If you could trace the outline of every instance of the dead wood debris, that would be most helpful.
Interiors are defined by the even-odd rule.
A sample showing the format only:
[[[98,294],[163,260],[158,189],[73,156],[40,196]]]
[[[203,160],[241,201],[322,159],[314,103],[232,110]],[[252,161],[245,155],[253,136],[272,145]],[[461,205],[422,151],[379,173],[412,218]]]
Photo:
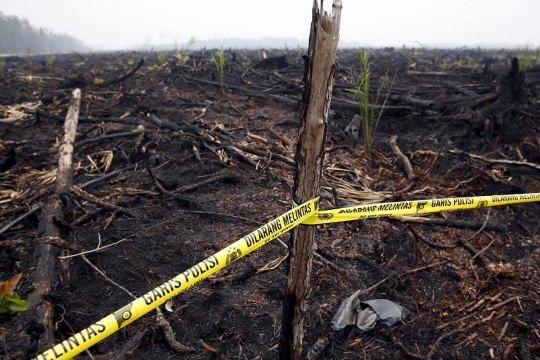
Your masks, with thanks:
[[[162,330],[169,346],[179,354],[188,354],[196,351],[192,348],[184,345],[177,341],[174,335],[174,333],[169,322],[164,318],[163,314],[159,308],[156,308],[156,323]]]
[[[131,354],[140,346],[143,339],[148,334],[148,330],[143,330],[138,332],[134,335],[124,344],[119,348],[107,354],[94,356],[94,360],[122,360],[130,357]]]
[[[154,310],[156,310],[156,323],[162,330],[169,346],[174,350],[181,354],[187,354],[195,351],[190,347],[186,346],[182,344],[175,339],[174,334],[169,322],[165,318],[159,307]],[[128,290],[123,286],[117,283],[111,279],[104,273],[87,259],[84,254],[80,256],[84,261],[98,273],[108,282],[122,290],[132,298],[136,300],[136,296]]]
[[[346,272],[346,270],[336,265],[332,262],[324,257],[320,254],[316,252],[314,252],[314,256],[316,256],[318,260],[319,261],[320,261],[321,265],[325,265],[327,266],[334,271],[339,274],[345,274]],[[317,260],[313,260],[316,261],[318,261]]]
[[[428,353],[424,358],[424,360],[430,360],[435,354],[443,341],[447,341],[450,338],[459,333],[465,332],[475,327],[491,320],[494,314],[493,312],[487,317],[471,323],[467,325],[462,325],[440,336],[431,347],[431,349]]]
[[[370,287],[365,289],[360,292],[359,296],[366,294],[376,289],[376,288],[390,280],[393,276],[402,277],[404,276],[413,274],[418,272],[424,270],[434,267],[443,265],[447,263],[447,261],[441,261],[443,262],[438,262],[406,271],[402,273],[391,276],[386,277],[381,280]]]
[[[307,360],[315,360],[319,359],[322,355],[322,354],[329,344],[329,338],[327,337],[321,337],[315,342],[311,348],[309,348],[305,358]]]
[[[100,137],[93,138],[84,140],[74,143],[74,148],[79,148],[85,145],[96,142],[101,142],[105,140],[116,138],[124,137],[139,136],[145,133],[145,129],[139,124],[139,128],[133,131],[123,132],[105,135]],[[52,154],[56,153],[58,150],[52,149],[33,154],[35,155],[40,154],[38,155],[43,155]]]
[[[222,276],[217,276],[213,275],[208,278],[210,283],[214,285],[224,283],[233,284],[231,283],[244,281],[249,278],[258,273],[260,273],[249,263],[243,271],[228,275]]]
[[[31,351],[30,334],[36,326],[44,330],[38,340],[38,351],[42,351],[54,345],[55,340],[53,322],[54,313],[53,304],[46,298],[50,291],[53,283],[57,281],[57,259],[60,249],[50,244],[37,244],[33,261],[37,267],[32,275],[32,285],[34,289],[28,297],[29,309],[24,312],[21,320],[17,325],[16,331],[19,337],[26,340],[25,351]],[[73,169],[73,145],[76,135],[81,99],[81,89],[74,89],[71,95],[70,105],[64,126],[64,134],[59,149],[59,156],[55,190],[55,195],[44,204],[39,223],[37,237],[61,238],[63,232],[54,219],[64,220],[71,209],[71,200],[68,195],[69,189],[72,185]]]
[[[201,341],[201,345],[206,351],[210,353],[214,356],[219,360],[227,360],[228,358],[224,355],[217,349],[207,344],[202,340]]]
[[[486,223],[484,227],[484,222],[474,221],[469,221],[450,219],[430,219],[421,217],[413,216],[396,216],[388,219],[392,220],[397,220],[402,222],[415,223],[419,223],[424,225],[433,226],[445,226],[459,228],[464,229],[468,228],[473,229],[479,229],[483,227],[486,231],[491,231],[504,232],[508,230],[507,226],[498,223],[490,222]]]
[[[470,251],[473,256],[478,257],[481,261],[482,265],[485,266],[491,262],[486,256],[482,254],[464,238],[462,234],[456,234],[457,237],[459,241],[463,246],[465,248]]]
[[[504,193],[510,188],[525,192],[537,185],[534,181],[528,182],[540,166],[527,160],[534,161],[540,142],[534,132],[502,151],[500,145],[508,143],[501,135],[513,133],[503,128],[506,123],[517,122],[528,130],[539,116],[538,107],[531,102],[515,107],[505,92],[499,92],[490,74],[489,64],[481,71],[464,71],[465,67],[450,68],[442,63],[432,72],[423,59],[404,50],[393,54],[398,55],[410,77],[415,77],[413,86],[394,89],[389,99],[393,106],[386,107],[383,115],[408,116],[402,119],[391,119],[393,126],[380,128],[392,133],[379,135],[387,139],[394,131],[411,146],[415,158],[410,157],[411,166],[430,174],[429,178],[420,178],[415,181],[403,181],[388,161],[389,150],[382,145],[383,156],[373,169],[366,169],[358,156],[362,147],[340,144],[340,122],[358,111],[358,105],[344,89],[352,89],[350,74],[345,73],[341,57],[331,105],[332,124],[327,135],[332,140],[332,147],[325,156],[329,167],[343,169],[324,174],[330,179],[325,189],[335,195],[323,193],[323,197],[333,201],[335,207],[368,201],[377,202],[395,198],[399,201],[443,193],[449,196],[464,196],[481,195],[483,188],[502,178],[489,173],[494,171],[505,175],[502,184],[496,183],[494,190]],[[204,80],[204,59],[194,54],[194,67],[181,72],[174,87],[154,80],[165,67],[146,75],[141,86],[141,76],[135,76],[116,88],[110,80],[103,83],[110,88],[92,92],[93,87],[89,84],[79,122],[83,126],[75,144],[81,160],[87,153],[105,150],[122,155],[114,159],[113,170],[120,160],[133,165],[128,169],[115,170],[88,183],[112,180],[110,185],[121,189],[126,178],[136,180],[144,163],[144,146],[152,142],[159,145],[154,149],[160,163],[153,171],[159,176],[159,168],[172,164],[179,166],[191,161],[199,175],[207,176],[212,168],[235,167],[245,170],[244,162],[254,169],[267,171],[249,175],[256,178],[267,174],[268,181],[260,181],[279,190],[279,180],[285,188],[292,183],[290,173],[296,133],[289,131],[298,125],[292,112],[274,113],[257,109],[260,105],[282,109],[280,103],[297,110],[301,87],[300,80],[293,75],[302,73],[301,66],[291,63],[289,68],[270,72],[262,70],[254,72],[244,69],[238,64],[231,64],[226,77],[230,82],[226,88],[242,97],[217,99],[211,95],[192,92],[188,87],[196,83],[199,90],[220,85]],[[502,291],[519,272],[512,260],[521,255],[514,245],[522,243],[522,252],[527,253],[522,263],[532,256],[527,240],[534,237],[536,229],[526,215],[531,212],[529,205],[521,205],[513,225],[501,210],[497,210],[497,221],[460,221],[461,213],[441,213],[441,219],[430,219],[423,217],[401,217],[395,220],[426,225],[481,230],[483,239],[465,240],[473,255],[468,256],[462,251],[449,251],[457,246],[448,241],[449,246],[432,240],[449,233],[447,229],[410,227],[416,239],[428,245],[416,249],[428,263],[442,258],[452,262],[449,272],[462,280],[463,288],[444,299],[437,297],[449,294],[438,287],[430,295],[436,303],[452,308],[458,303],[460,319],[442,324],[440,330],[453,326],[459,330],[435,345],[437,349],[433,358],[451,356],[452,348],[444,346],[447,341],[459,335],[456,341],[478,352],[486,345],[490,350],[481,355],[493,358],[533,357],[539,347],[531,339],[537,339],[533,333],[518,333],[519,326],[513,319],[524,298],[524,289],[531,285],[526,281],[511,281],[516,288],[510,296]],[[49,244],[77,255],[88,253],[75,242],[65,241],[60,237],[29,237],[33,230],[29,222],[43,211],[41,202],[53,192],[53,186],[46,185],[38,188],[20,188],[28,193],[4,206],[0,215],[5,226],[0,231],[0,246],[13,252],[26,251],[36,244]],[[398,276],[403,276],[399,253],[381,265],[375,255],[361,252],[358,241],[334,252],[326,252],[322,249],[315,250],[315,265],[327,268],[344,286],[349,286],[348,277],[340,274],[349,274],[358,260],[380,270],[382,279],[370,288],[375,294],[379,294],[376,288]],[[43,167],[33,159],[38,159],[49,167],[53,156],[43,159],[44,155],[57,153],[54,135],[27,140],[13,139],[18,123],[8,130],[0,129],[0,134],[10,140],[0,141],[0,153],[5,154],[10,146],[14,146],[17,163],[10,171],[14,174],[20,174],[21,166]],[[204,195],[186,196],[187,192],[208,186],[212,176],[201,182],[193,182],[168,192],[162,188],[166,182],[152,178],[155,187],[164,198],[174,198],[184,205],[198,210],[174,208],[174,212],[194,213],[226,221],[230,218],[258,225],[264,224],[254,218],[203,210],[202,204],[208,203]],[[64,120],[67,107],[65,95],[58,93],[50,94],[49,88],[56,90],[53,83],[47,83],[47,88],[28,83],[26,87],[39,89],[33,93],[47,98],[39,108],[27,110],[25,118],[31,120],[35,113],[35,127],[47,131]],[[420,124],[436,125],[435,122],[446,123],[445,131],[460,136],[456,128],[469,131],[460,143],[467,151],[453,150],[449,152],[467,161],[458,164],[459,171],[443,174],[460,159],[448,155],[445,147],[438,149],[439,141],[427,146],[423,136],[432,136]],[[56,219],[55,223],[70,231],[84,230],[73,226],[95,218],[101,212],[112,211],[112,215],[99,221],[100,226],[113,222],[119,212],[113,209],[90,205],[85,215],[70,223]],[[148,347],[144,340],[145,331],[139,331],[117,350],[93,358],[100,359],[128,356],[139,346]],[[119,190],[106,189],[104,185],[96,194],[105,195],[101,200],[133,211],[153,210],[145,198],[144,210],[138,204],[133,210],[131,201],[115,200],[106,194],[127,195]],[[398,352],[402,350],[408,357],[419,358],[431,348],[417,347],[402,337],[395,337],[400,340],[387,344]],[[481,316],[487,316],[486,311],[498,311],[492,322],[478,331],[458,329]],[[218,346],[202,345],[207,353],[198,356],[218,358],[231,354],[229,343]],[[462,258],[487,262],[487,252],[496,263],[489,262],[479,278],[474,268],[469,269],[459,263]],[[364,357],[372,359],[383,357],[386,350],[376,341],[363,344]],[[286,260],[287,255],[278,254],[275,259],[258,258],[265,266],[256,272],[275,269]],[[321,240],[326,241],[327,236],[343,237],[341,225],[323,233]],[[7,330],[1,329],[6,333],[5,348],[6,355],[17,343]],[[3,189],[9,189],[17,179],[8,173],[2,179]],[[513,231],[505,242],[485,231],[506,232]],[[383,55],[374,62],[378,71],[389,66]],[[124,99],[137,104],[135,113],[132,106],[118,106]],[[373,234],[367,230],[366,240],[372,240],[380,229],[375,225]],[[151,198],[157,193],[149,191],[132,195]],[[497,295],[479,295],[489,286]],[[330,260],[342,257],[343,269]],[[128,59],[119,54],[116,58],[126,66]],[[332,353],[343,351],[339,344],[331,349]],[[128,176],[113,178],[123,171],[130,171]],[[431,78],[427,76],[451,79],[452,83]],[[226,111],[218,103],[231,102]],[[474,135],[486,124],[482,137]],[[83,174],[79,168],[76,176],[93,176],[96,174]],[[234,172],[240,181],[244,181],[243,173]],[[224,276],[217,281],[238,281]],[[159,106],[160,98],[172,105]],[[394,330],[401,335],[406,324]],[[289,199],[281,197],[278,202],[289,203]],[[7,92],[0,95],[2,99],[10,98]],[[537,76],[535,72],[526,71],[527,76]],[[180,151],[171,155],[171,146]],[[503,272],[498,268],[508,266],[509,271]],[[480,162],[486,163],[486,170],[479,167]],[[488,326],[493,338],[483,329]],[[144,129],[136,129],[132,126],[143,125]],[[388,270],[390,263],[397,273]],[[480,76],[486,76],[485,80],[474,80]],[[419,136],[411,135],[413,127]],[[207,158],[215,155],[220,161]],[[485,141],[480,145],[475,143],[479,139]],[[74,196],[75,205],[79,205],[79,200]],[[169,206],[166,201],[161,201],[162,206]],[[392,226],[383,220],[379,224]],[[235,116],[233,123],[227,115]],[[36,134],[31,127],[27,133]],[[448,137],[442,136],[439,140],[446,141]],[[18,357],[12,350],[11,358]],[[368,220],[362,226],[371,226]],[[507,177],[508,173],[512,174],[512,181]],[[175,181],[176,186],[186,184]],[[141,75],[146,70],[139,67]],[[141,188],[149,183],[143,181]],[[390,248],[395,244],[384,244]],[[177,158],[187,154],[185,159]],[[11,84],[6,82],[8,91]],[[58,199],[57,205],[64,204]],[[75,185],[82,189],[85,185]],[[33,152],[32,159],[27,156]]]
[[[525,160],[523,161],[519,161],[500,159],[493,159],[487,158],[483,156],[473,154],[462,151],[456,150],[449,150],[448,152],[452,154],[459,155],[465,155],[471,158],[483,161],[483,162],[500,164],[504,164],[522,166],[529,167],[540,171],[540,165],[529,162]]]
[[[104,201],[85,191],[73,185],[70,190],[74,194],[82,199],[99,206],[108,210],[113,211],[121,212],[135,219],[139,219],[140,215],[133,211],[123,207]]]
[[[171,192],[163,188],[159,181],[153,172],[152,167],[147,165],[147,170],[151,178],[153,183],[158,191],[162,194],[173,198],[179,202],[179,203],[184,204],[189,207],[195,207],[201,209],[203,208],[198,201],[192,198],[185,195],[177,194]]]
[[[134,125],[141,125],[145,124],[148,125],[152,125],[145,122],[142,117],[107,117],[95,118],[83,117],[79,117],[79,123],[97,123],[99,124],[118,123]],[[41,117],[55,120],[62,121],[62,116],[56,115],[47,111],[41,110],[36,110],[36,118],[41,118]]]
[[[43,204],[37,204],[32,210],[28,211],[11,222],[5,226],[0,230],[0,236],[9,230],[9,229],[25,220],[25,219],[29,217],[42,208]],[[79,189],[83,189],[91,186],[100,182],[105,181],[121,173],[126,172],[130,167],[122,169],[116,170],[95,179],[82,184],[78,186]]]
[[[402,161],[404,170],[409,180],[414,180],[416,177],[411,164],[407,156],[404,155],[399,148],[397,144],[398,135],[395,135],[390,138],[390,145],[395,155]]]
[[[416,238],[419,240],[432,247],[442,249],[452,249],[458,246],[458,244],[451,245],[447,245],[433,242],[420,235],[412,226],[408,226],[408,227]]]
[[[419,359],[424,359],[424,356],[421,355],[417,353],[413,352],[406,347],[403,343],[396,338],[394,336],[393,341],[393,342],[399,346],[403,351],[406,355],[412,358]]]
[[[79,252],[83,251],[78,244],[66,241],[61,238],[57,237],[50,236],[46,236],[46,237],[30,239],[6,240],[0,241],[0,246],[7,249],[12,248],[19,246],[31,246],[35,244],[48,244],[53,245],[59,248],[66,249],[75,252]]]
[[[81,87],[86,87],[92,85],[104,88],[117,84],[125,80],[136,73],[144,63],[145,59],[141,58],[135,67],[125,74],[119,77],[113,78],[103,82],[102,84],[97,84],[94,82],[90,82],[80,76],[76,78],[69,80],[63,84],[63,87],[67,88],[76,86]]]

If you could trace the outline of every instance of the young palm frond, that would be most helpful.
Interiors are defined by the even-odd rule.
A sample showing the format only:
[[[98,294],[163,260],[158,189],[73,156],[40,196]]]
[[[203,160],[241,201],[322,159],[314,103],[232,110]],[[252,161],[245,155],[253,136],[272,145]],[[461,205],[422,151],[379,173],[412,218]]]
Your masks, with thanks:
[[[366,49],[361,49],[359,52],[360,72],[357,87],[352,91],[357,99],[360,107],[361,125],[364,142],[366,156],[371,162],[375,132],[385,107],[397,73],[390,84],[387,72],[382,76],[379,82],[379,85],[374,95],[370,89],[371,72],[370,68],[369,53]],[[389,88],[381,107],[378,111],[374,108],[370,108],[370,101],[373,100],[373,105],[379,104],[383,90]]]

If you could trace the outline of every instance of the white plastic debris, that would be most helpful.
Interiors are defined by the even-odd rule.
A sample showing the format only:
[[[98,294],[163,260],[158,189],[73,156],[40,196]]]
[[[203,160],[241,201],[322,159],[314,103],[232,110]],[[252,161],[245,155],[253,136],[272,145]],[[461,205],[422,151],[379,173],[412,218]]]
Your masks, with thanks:
[[[373,329],[378,321],[383,322],[386,326],[391,326],[407,318],[411,314],[409,310],[389,300],[383,299],[378,299],[365,301],[361,301],[357,298],[361,294],[361,289],[354,294],[343,301],[338,311],[332,320],[332,330],[339,331],[344,329],[348,326],[352,326],[356,331],[361,333],[369,331]]]
[[[360,136],[361,120],[361,116],[357,114],[356,114],[351,121],[346,127],[345,129],[345,133],[350,137],[357,140]]]

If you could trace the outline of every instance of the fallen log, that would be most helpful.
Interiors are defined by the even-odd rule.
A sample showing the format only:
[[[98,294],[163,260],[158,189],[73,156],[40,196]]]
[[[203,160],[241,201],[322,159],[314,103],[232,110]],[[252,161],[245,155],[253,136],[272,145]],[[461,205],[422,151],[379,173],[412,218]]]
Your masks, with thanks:
[[[16,331],[25,344],[26,358],[36,351],[41,352],[54,345],[55,341],[53,320],[54,314],[53,304],[47,298],[52,286],[57,280],[57,257],[60,252],[59,248],[50,244],[38,244],[33,255],[33,261],[37,263],[32,276],[32,284],[33,290],[28,297],[29,309],[23,315],[16,327]],[[73,168],[73,151],[81,99],[81,89],[75,89],[72,93],[69,110],[67,114],[64,126],[64,135],[59,150],[59,158],[55,193],[43,207],[40,218],[37,238],[61,238],[62,232],[56,221],[63,221],[70,210],[71,198],[69,194],[69,190],[72,184]],[[40,334],[37,343],[37,350],[31,334]]]
[[[513,165],[529,167],[540,171],[540,165],[524,161],[519,161],[500,159],[492,159],[486,158],[482,156],[469,153],[458,150],[449,150],[449,153],[457,155],[466,155],[474,159],[480,160],[484,162],[502,164]]]
[[[356,102],[340,98],[333,97],[331,103],[331,110],[342,110],[352,111],[356,113],[356,114],[360,114],[360,105]],[[385,106],[383,109],[383,115],[392,116],[407,116],[413,114],[412,108],[408,107],[400,106]],[[381,110],[381,106],[376,106],[370,105],[370,109],[377,113]]]
[[[408,95],[399,95],[393,94],[395,95],[390,95],[389,94],[388,99],[392,101],[405,103],[409,105],[419,107],[425,109],[438,109],[439,107],[435,101],[427,100],[420,99],[412,97]]]
[[[411,223],[419,223],[424,225],[435,226],[446,226],[465,229],[465,228],[476,229],[476,230],[482,228],[484,222],[474,221],[468,221],[448,219],[429,219],[421,217],[411,216],[394,216],[387,219],[393,220],[397,220],[402,222]],[[503,232],[507,230],[507,227],[503,224],[491,222],[487,222],[485,225],[484,230],[491,231]]]

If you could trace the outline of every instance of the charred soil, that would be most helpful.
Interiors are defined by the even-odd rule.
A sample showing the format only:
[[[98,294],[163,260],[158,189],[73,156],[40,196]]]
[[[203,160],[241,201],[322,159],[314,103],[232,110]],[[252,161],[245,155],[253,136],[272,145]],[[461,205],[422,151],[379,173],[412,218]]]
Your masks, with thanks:
[[[2,228],[47,199],[54,187],[60,138],[72,88],[81,87],[82,101],[74,155],[74,186],[78,186],[116,171],[111,177],[84,188],[94,196],[129,211],[113,210],[73,195],[68,221],[61,224],[66,242],[75,244],[78,250],[62,248],[64,256],[111,245],[85,257],[111,279],[138,297],[158,286],[290,208],[298,123],[298,103],[302,93],[303,59],[297,51],[277,50],[266,51],[273,60],[260,62],[257,51],[226,50],[223,95],[220,90],[218,70],[209,62],[211,51],[195,51],[184,64],[171,53],[60,54],[52,66],[36,56],[31,66],[24,58],[8,58],[0,82],[0,155],[6,155],[0,182],[0,224]],[[321,359],[439,359],[540,358],[540,203],[517,205],[433,214],[421,218],[440,220],[435,224],[418,223],[416,218],[365,220],[318,227],[304,342],[305,353],[317,342],[326,344],[316,355]],[[540,163],[540,72],[534,67],[512,74],[511,53],[475,50],[449,51],[443,50],[385,49],[372,52],[373,84],[385,73],[397,77],[377,131],[372,162],[365,160],[363,143],[343,131],[358,110],[351,93],[358,74],[357,50],[340,50],[326,148],[322,208],[334,208],[333,187],[341,204],[519,193],[540,192],[540,170],[528,165]],[[162,309],[177,341],[194,351],[182,355],[173,349],[156,323],[155,313],[149,314],[89,349],[95,359],[277,359],[286,272],[286,234],[176,297],[171,312]],[[54,307],[54,333],[58,343],[132,301],[126,293],[106,280],[77,255],[57,263],[59,276],[46,298]],[[361,300],[384,298],[398,303],[414,313],[408,320],[388,328],[383,325],[363,334],[332,334],[331,320],[343,300],[362,288]],[[29,279],[34,269],[38,211],[0,234],[0,274],[3,281],[18,273],[24,274],[17,291],[23,300],[32,290]],[[30,326],[26,331],[34,339],[30,348],[23,348],[16,327],[22,315],[0,315],[0,353],[12,359],[36,356],[41,329]],[[398,134],[397,145],[410,162],[416,177],[408,179],[390,144],[390,137]],[[476,257],[460,243],[460,237],[483,255]]]

